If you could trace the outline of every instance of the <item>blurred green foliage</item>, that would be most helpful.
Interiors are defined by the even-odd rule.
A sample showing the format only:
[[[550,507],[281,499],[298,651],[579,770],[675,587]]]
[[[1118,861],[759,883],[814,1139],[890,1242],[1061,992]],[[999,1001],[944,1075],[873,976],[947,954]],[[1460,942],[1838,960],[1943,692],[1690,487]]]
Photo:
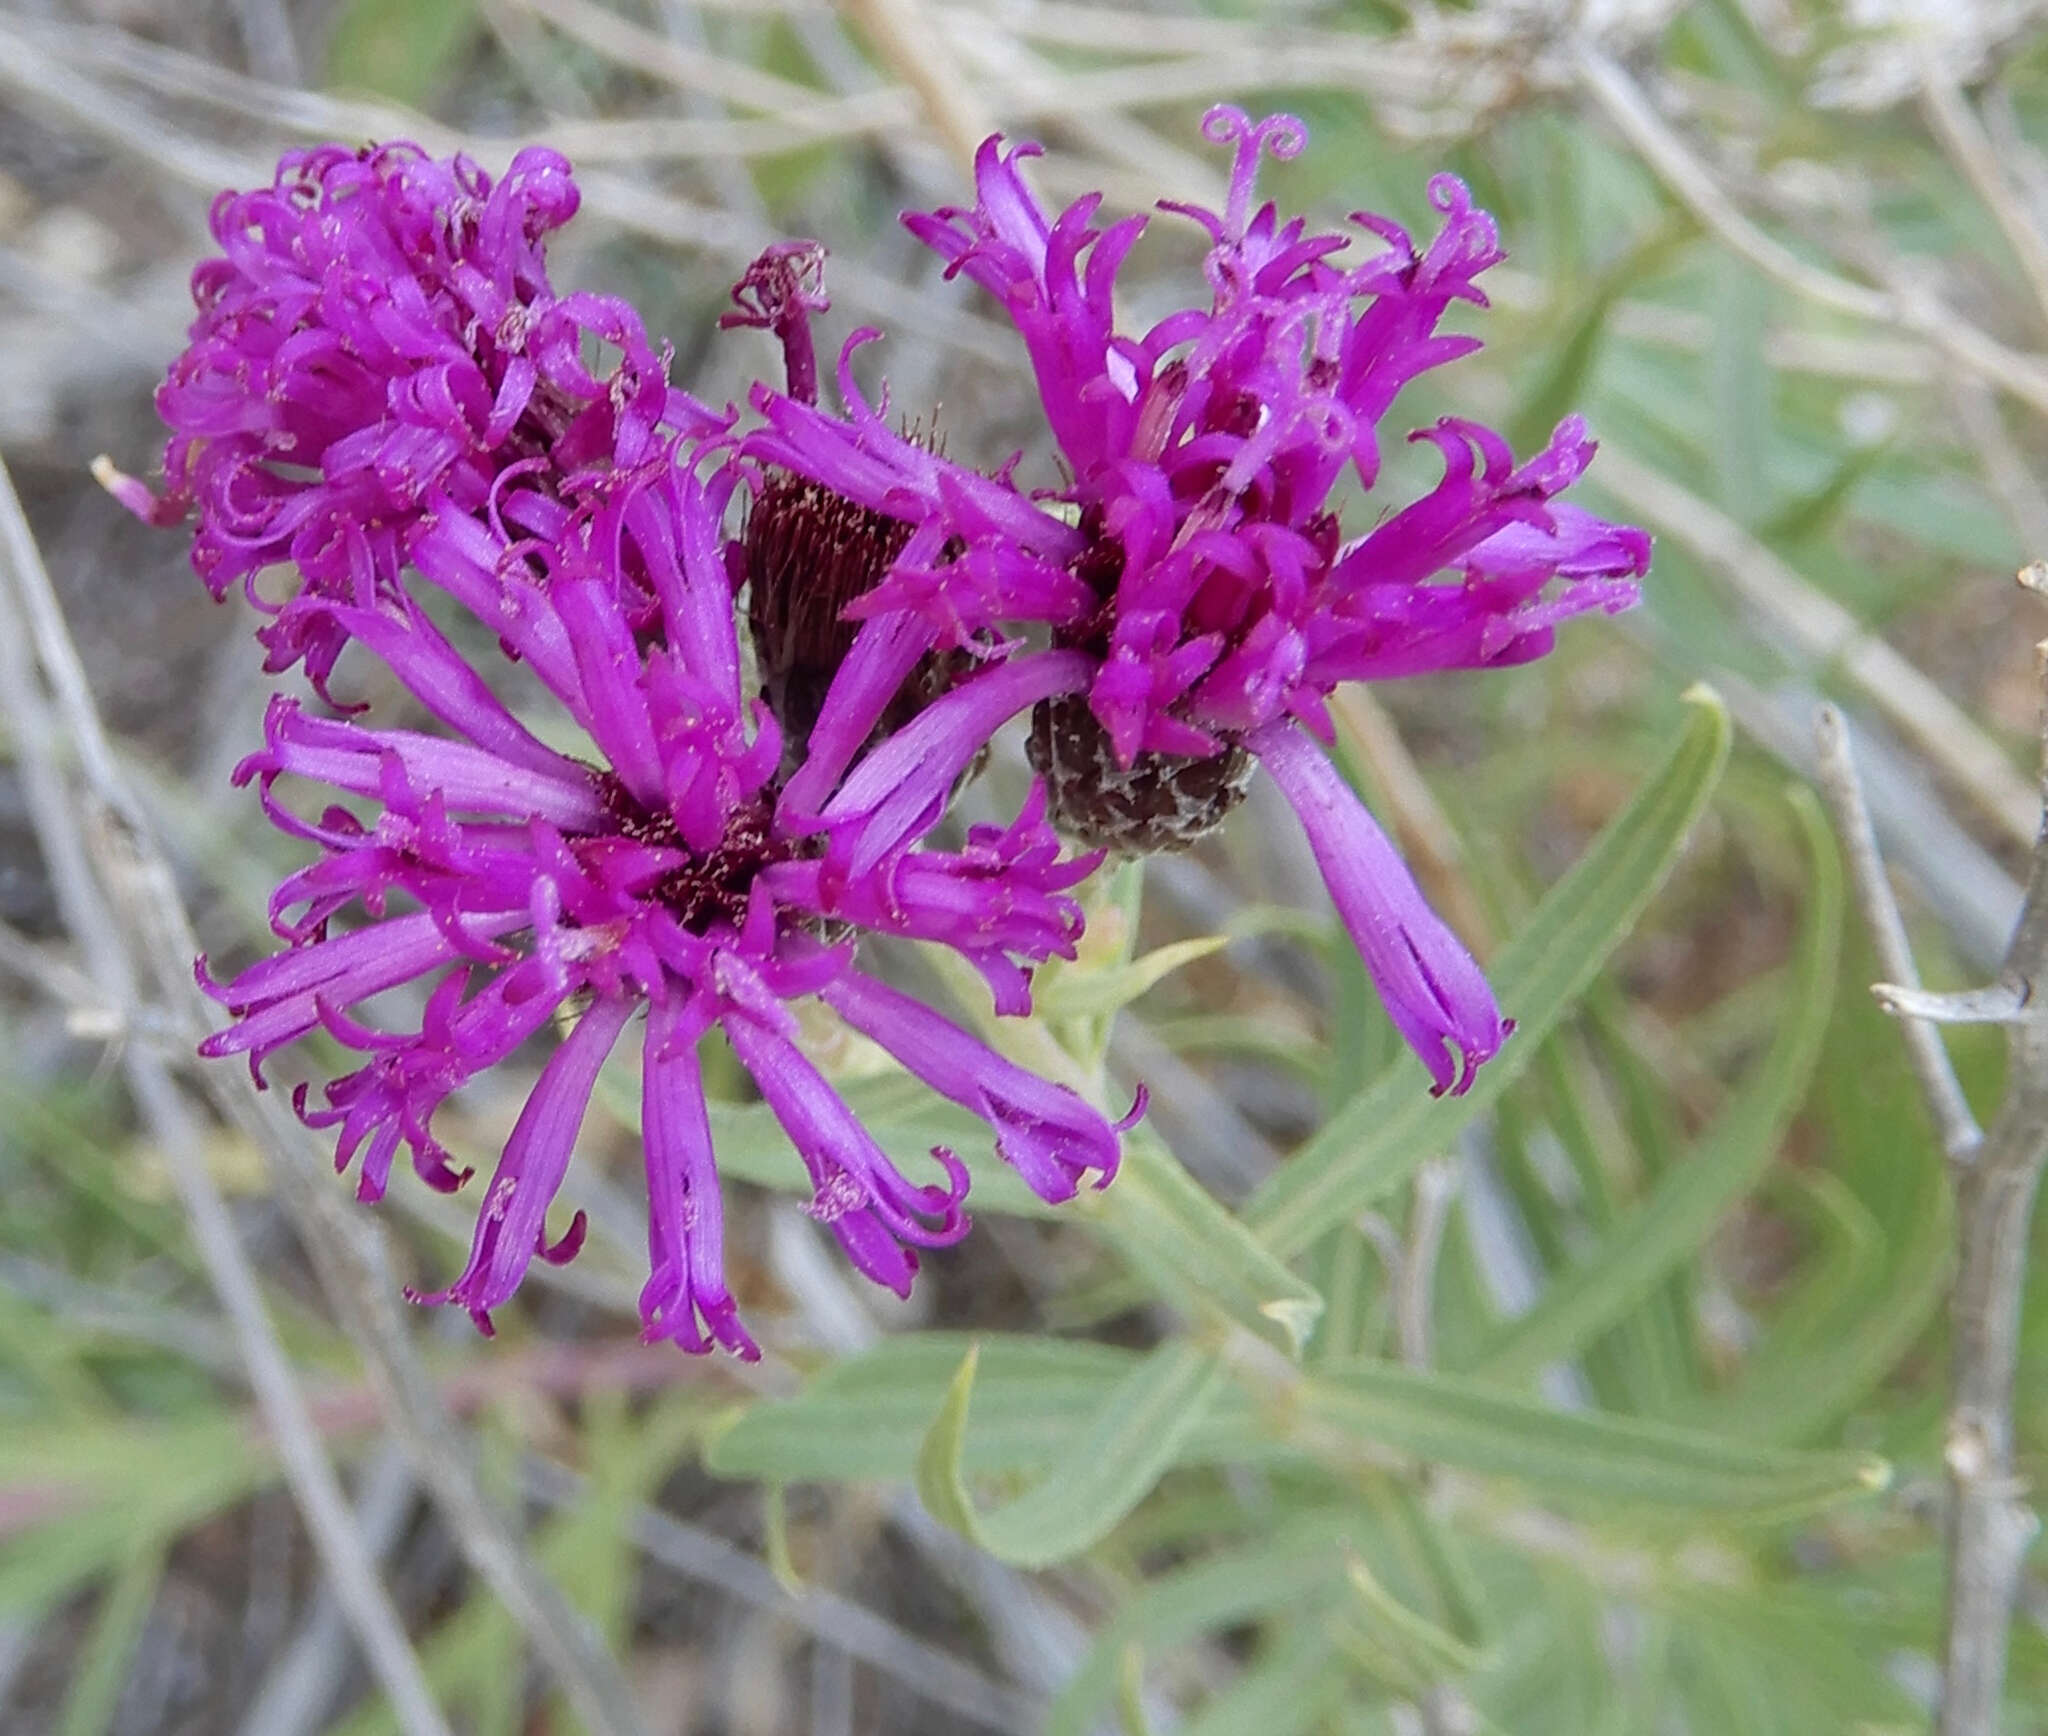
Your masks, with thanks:
[[[327,81],[335,88],[376,94],[413,107],[424,107],[450,76],[483,29],[475,0],[348,0],[336,19],[327,49]]]

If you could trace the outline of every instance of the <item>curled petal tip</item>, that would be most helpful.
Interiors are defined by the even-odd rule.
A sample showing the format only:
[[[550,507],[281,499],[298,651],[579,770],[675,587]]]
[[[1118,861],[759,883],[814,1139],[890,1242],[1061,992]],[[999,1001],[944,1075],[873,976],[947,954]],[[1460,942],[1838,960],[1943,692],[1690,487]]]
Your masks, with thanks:
[[[584,1210],[578,1209],[574,1214],[570,1225],[556,1242],[549,1244],[542,1233],[537,1250],[541,1258],[550,1264],[560,1266],[570,1263],[580,1251],[587,1239],[588,1217]]]
[[[1130,1109],[1121,1119],[1111,1124],[1113,1131],[1120,1134],[1130,1131],[1143,1119],[1149,1107],[1149,1087],[1140,1081],[1135,1088],[1133,1101]]]

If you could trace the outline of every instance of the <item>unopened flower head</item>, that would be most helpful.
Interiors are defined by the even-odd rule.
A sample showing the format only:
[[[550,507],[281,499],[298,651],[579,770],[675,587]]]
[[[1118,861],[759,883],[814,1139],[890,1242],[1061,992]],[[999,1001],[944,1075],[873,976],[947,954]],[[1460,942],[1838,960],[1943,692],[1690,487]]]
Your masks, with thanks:
[[[565,158],[541,148],[523,150],[497,182],[467,158],[435,159],[406,142],[355,151],[333,144],[286,155],[270,188],[219,195],[210,222],[223,253],[196,268],[191,289],[200,314],[156,401],[169,429],[161,497],[127,477],[112,480],[116,494],[152,522],[173,523],[197,511],[192,563],[218,597],[239,580],[272,619],[262,632],[273,672],[301,662],[323,687],[342,644],[323,600],[366,606],[394,593],[433,494],[477,512],[508,471],[529,473],[518,500],[539,513],[559,512],[546,481],[590,463],[643,459],[672,431],[707,432],[718,419],[668,382],[666,366],[631,307],[613,297],[555,293],[546,271],[545,238],[572,217],[580,199]],[[253,582],[264,569],[289,560],[301,575],[299,589],[281,603],[264,599]],[[608,373],[593,372],[585,356],[595,340],[618,354]]]
[[[1559,499],[1595,451],[1579,418],[1566,418],[1541,453],[1519,464],[1495,432],[1452,418],[1411,436],[1437,448],[1445,471],[1432,491],[1347,537],[1331,499],[1347,468],[1371,491],[1381,475],[1381,425],[1404,384],[1479,347],[1437,327],[1452,302],[1485,303],[1476,278],[1501,257],[1495,226],[1451,175],[1429,186],[1443,226],[1425,247],[1385,217],[1355,215],[1371,253],[1353,261],[1354,235],[1316,232],[1255,199],[1259,158],[1303,149],[1300,122],[1215,108],[1203,131],[1234,154],[1224,211],[1169,205],[1208,232],[1204,298],[1133,335],[1116,326],[1116,277],[1147,219],[1097,225],[1098,194],[1048,214],[1019,172],[1038,147],[987,140],[976,159],[977,203],[905,218],[916,236],[1001,301],[1025,343],[1047,418],[1072,481],[1046,499],[956,465],[900,436],[854,385],[849,358],[874,332],[856,332],[840,358],[841,419],[795,393],[755,392],[769,427],[746,442],[752,455],[909,526],[887,575],[848,611],[865,624],[848,661],[854,680],[900,677],[930,645],[964,646],[1001,665],[980,676],[992,725],[1024,705],[1035,707],[1032,744],[1061,828],[1083,840],[1139,852],[1185,844],[1228,811],[1256,762],[1267,766],[1301,818],[1340,910],[1398,1023],[1443,1089],[1463,1089],[1509,1029],[1477,968],[1425,902],[1364,808],[1302,733],[1329,739],[1325,699],[1340,682],[1519,663],[1544,654],[1562,618],[1635,602],[1649,539]],[[1035,621],[1051,628],[1051,650],[1022,652],[1014,630]]]

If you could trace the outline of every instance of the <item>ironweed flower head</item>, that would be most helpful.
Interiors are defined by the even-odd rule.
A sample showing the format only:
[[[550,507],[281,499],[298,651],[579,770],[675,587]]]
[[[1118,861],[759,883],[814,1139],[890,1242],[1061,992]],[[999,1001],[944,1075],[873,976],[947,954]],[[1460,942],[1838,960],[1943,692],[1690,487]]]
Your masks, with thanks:
[[[200,264],[191,281],[198,317],[156,400],[168,428],[162,496],[125,477],[110,482],[123,502],[157,524],[198,516],[192,563],[218,597],[237,581],[272,618],[262,631],[273,673],[302,662],[322,691],[342,644],[325,600],[365,607],[394,593],[433,495],[478,512],[508,471],[529,473],[517,501],[538,513],[559,510],[532,473],[560,478],[591,462],[640,461],[674,431],[707,432],[719,419],[667,381],[667,363],[628,304],[602,295],[556,293],[546,273],[545,238],[572,217],[580,199],[565,158],[541,148],[522,150],[497,182],[467,158],[436,159],[404,142],[357,151],[333,144],[285,155],[271,187],[219,195],[210,224],[223,253]],[[253,584],[262,569],[289,560],[302,576],[299,591],[282,604],[265,601]],[[586,348],[617,352],[609,371],[593,372]]]
[[[1649,539],[1561,500],[1595,451],[1579,418],[1566,418],[1541,453],[1518,464],[1498,434],[1452,418],[1410,437],[1435,446],[1445,470],[1429,493],[1347,537],[1331,498],[1347,469],[1370,492],[1381,474],[1381,425],[1404,384],[1479,347],[1437,328],[1454,301],[1486,305],[1476,279],[1501,257],[1496,228],[1454,176],[1429,185],[1442,228],[1425,247],[1389,219],[1361,212],[1351,220],[1378,249],[1353,261],[1351,235],[1316,232],[1255,199],[1260,156],[1294,157],[1307,137],[1298,120],[1217,107],[1204,120],[1204,136],[1234,152],[1225,210],[1167,205],[1208,232],[1205,297],[1133,335],[1117,328],[1113,292],[1145,217],[1097,225],[1098,194],[1048,214],[1019,173],[1037,147],[988,139],[977,156],[975,205],[906,216],[911,232],[1001,301],[1023,340],[1070,483],[1038,498],[949,462],[897,434],[854,385],[849,359],[875,332],[856,332],[840,356],[841,419],[796,392],[753,395],[768,425],[745,442],[753,456],[910,527],[885,576],[846,612],[865,624],[848,661],[852,681],[899,678],[929,646],[962,646],[1003,665],[977,678],[991,723],[1034,705],[1032,749],[1061,828],[1085,841],[1138,852],[1182,845],[1215,824],[1262,762],[1298,812],[1339,907],[1395,1019],[1443,1089],[1464,1089],[1509,1030],[1473,961],[1428,907],[1366,811],[1301,733],[1330,738],[1325,698],[1340,682],[1519,663],[1546,653],[1559,620],[1634,603]],[[921,811],[903,788],[884,789],[885,747],[851,781],[904,815]],[[1025,622],[1049,626],[1052,650],[1026,653],[1010,635]]]
[[[288,950],[208,989],[236,1018],[203,1052],[264,1058],[318,1028],[365,1057],[361,1066],[296,1102],[310,1125],[338,1127],[337,1167],[357,1163],[361,1195],[379,1197],[401,1142],[428,1184],[451,1191],[466,1179],[431,1131],[438,1105],[553,1021],[566,1024],[488,1183],[468,1265],[451,1285],[420,1300],[461,1303],[485,1328],[534,1258],[567,1259],[582,1239],[581,1215],[552,1243],[544,1229],[601,1064],[643,1007],[643,1117],[652,1273],[640,1302],[647,1336],[755,1355],[722,1273],[720,1204],[697,1042],[716,1025],[794,1142],[815,1188],[810,1207],[868,1277],[907,1293],[921,1246],[949,1244],[966,1231],[967,1171],[952,1151],[937,1150],[938,1180],[915,1183],[881,1150],[800,1047],[793,1003],[816,995],[935,1090],[988,1121],[1000,1153],[1049,1201],[1114,1174],[1119,1131],[1069,1090],[1021,1071],[952,1023],[854,966],[854,938],[867,931],[951,945],[983,971],[1002,1011],[1026,1011],[1030,963],[1073,953],[1083,918],[1067,892],[1100,857],[1063,858],[1038,794],[1009,828],[975,827],[960,850],[917,847],[929,823],[900,828],[879,853],[838,816],[792,818],[778,776],[781,736],[765,706],[747,703],[720,523],[738,473],[655,452],[569,486],[565,517],[546,538],[517,535],[519,478],[481,519],[440,488],[427,495],[411,552],[420,574],[495,629],[593,745],[594,761],[564,755],[529,732],[407,594],[326,604],[336,630],[371,647],[447,732],[436,735],[313,716],[285,696],[272,700],[263,748],[242,765],[277,825],[317,847],[320,857],[277,889],[271,919]],[[375,1030],[356,1009],[409,982],[431,984],[417,1031]],[[918,721],[923,751],[947,754],[958,723],[936,706]],[[279,796],[295,781],[349,797],[305,818]],[[820,738],[874,721],[846,702]],[[625,602],[646,586],[659,612],[649,631]]]
[[[273,188],[217,201],[213,229],[225,252],[194,276],[200,317],[158,400],[171,430],[163,498],[116,478],[124,503],[161,523],[197,512],[194,564],[216,592],[287,560],[302,582],[262,630],[272,671],[302,661],[321,693],[350,641],[380,658],[441,730],[385,729],[273,699],[262,748],[239,768],[277,824],[319,852],[276,891],[270,917],[287,949],[218,984],[200,963],[201,982],[235,1017],[203,1052],[247,1056],[258,1081],[271,1054],[319,1028],[363,1061],[294,1104],[311,1126],[337,1128],[337,1163],[376,1199],[402,1145],[428,1184],[451,1191],[467,1179],[433,1133],[441,1103],[553,1023],[565,1028],[497,1162],[463,1272],[425,1300],[464,1305],[484,1328],[535,1258],[568,1259],[584,1235],[580,1214],[552,1241],[545,1228],[601,1065],[643,1011],[643,1111],[651,1274],[640,1303],[647,1336],[756,1355],[723,1275],[721,1209],[697,1044],[716,1026],[790,1136],[814,1184],[810,1207],[869,1278],[907,1291],[921,1248],[965,1233],[966,1166],[940,1149],[934,1180],[915,1182],[875,1142],[800,1047],[794,1004],[813,996],[991,1128],[998,1151],[1049,1201],[1115,1173],[1120,1131],[1068,1089],[1034,1077],[853,963],[862,932],[947,944],[982,970],[1002,1013],[1028,1011],[1030,966],[1075,951],[1083,914],[1068,892],[1100,858],[1063,856],[1038,791],[1010,827],[974,827],[959,850],[922,847],[940,808],[875,829],[835,789],[884,729],[893,689],[826,683],[787,754],[777,716],[745,693],[734,600],[746,552],[725,542],[722,522],[743,480],[719,419],[677,389],[629,306],[550,288],[542,244],[577,205],[566,162],[547,151],[523,151],[501,181],[402,144],[358,153],[331,147],[286,157]],[[549,747],[516,717],[425,607],[431,590],[464,609],[559,702],[590,756]],[[900,740],[920,762],[969,761],[983,744],[979,710],[932,706]],[[379,1029],[365,1004],[412,984],[424,990],[417,1030]],[[761,296],[802,297],[798,259]],[[617,351],[608,373],[586,364],[592,338]],[[308,809],[283,797],[303,785],[331,792]]]

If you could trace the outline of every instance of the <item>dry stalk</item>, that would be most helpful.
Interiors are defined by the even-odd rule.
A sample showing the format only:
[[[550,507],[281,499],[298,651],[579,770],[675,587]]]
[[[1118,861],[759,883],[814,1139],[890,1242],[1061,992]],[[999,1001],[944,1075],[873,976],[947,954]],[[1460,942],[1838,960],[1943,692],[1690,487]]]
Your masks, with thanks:
[[[1592,476],[1599,486],[1677,541],[1728,584],[1766,636],[1819,667],[1833,666],[1950,781],[2017,842],[2032,843],[2038,812],[2037,798],[1994,740],[1922,671],[1727,515],[1661,472],[1606,440]]]
[[[1937,1736],[1996,1736],[2010,1627],[2024,1555],[2039,1525],[2015,1476],[2013,1404],[2028,1235],[2036,1193],[2048,1155],[2048,1017],[2009,1026],[2007,1094],[1980,1146],[1955,1165],[1960,1254],[1952,1305],[1952,1396],[1943,1451],[1951,1485],[1943,1694]],[[2048,982],[2048,825],[2035,846],[2025,905],[1999,980],[2030,1001]],[[2048,751],[2044,751],[2044,792],[2048,792]]]
[[[130,1043],[122,1051],[122,1069],[140,1114],[166,1159],[203,1264],[233,1328],[237,1349],[277,1449],[280,1464],[350,1629],[407,1736],[451,1736],[447,1723],[348,1507],[347,1500],[211,1171],[201,1128],[162,1058],[147,1044]],[[111,756],[100,733],[72,730],[71,753],[95,795],[82,807],[64,759],[64,735],[84,682],[75,658],[41,658],[51,691],[46,695],[36,667],[46,616],[57,607],[4,463],[0,463],[0,702],[54,897],[103,1002],[124,1016],[140,999],[137,967],[109,895],[103,858],[86,816],[104,803],[110,823],[126,804],[114,778]]]
[[[1839,835],[1853,890],[1887,982],[1915,989],[1920,985],[1903,919],[1887,879],[1845,721],[1835,706],[1822,706],[1816,716],[1817,779]],[[1982,1136],[1955,1075],[1939,1030],[1926,1018],[1907,1017],[1900,1020],[1909,1060],[1950,1160],[1961,1159],[1977,1146]]]
[[[171,1027],[189,1045],[211,1029],[212,1012],[190,976],[197,945],[173,873],[124,777],[91,696],[74,644],[5,470],[0,464],[0,533],[8,583],[0,589],[0,653],[20,666],[0,669],[0,705],[42,727],[43,760],[25,755],[27,772],[46,762],[57,792],[37,821],[58,896],[79,901],[66,916],[104,994],[118,1009],[132,1009],[150,979]],[[535,1564],[480,1489],[466,1440],[412,1348],[381,1234],[333,1189],[324,1150],[276,1095],[252,1093],[234,1069],[208,1067],[200,1075],[211,1099],[271,1160],[271,1173],[342,1327],[360,1352],[389,1422],[465,1557],[522,1628],[587,1728],[601,1736],[636,1736],[643,1726],[631,1690],[587,1623]],[[205,1165],[196,1127],[190,1129],[191,1166],[182,1164],[178,1117],[191,1115],[161,1059],[146,1043],[125,1049],[130,1081],[182,1179],[197,1235],[243,1343],[251,1375],[294,1481],[313,1491],[307,1519],[361,1635],[375,1635],[380,1587],[318,1439]],[[394,1642],[371,1654],[394,1705],[408,1707],[406,1729],[436,1736],[447,1731],[399,1625]],[[76,761],[80,787],[75,793],[51,756],[61,730]],[[47,720],[40,720],[30,647],[51,689]],[[317,1491],[321,1465],[331,1486],[332,1510]],[[419,1689],[406,1691],[408,1662]]]
[[[1934,136],[1994,217],[2022,267],[2043,318],[2048,318],[2048,241],[2001,165],[1999,155],[1977,114],[1964,95],[1939,68],[1933,68],[1923,86],[1921,104]]]
[[[188,133],[79,67],[104,65],[167,100],[197,102],[238,120],[258,114],[283,137],[387,136],[398,130],[437,150],[468,149],[495,163],[509,154],[509,142],[458,134],[403,111],[264,84],[189,55],[108,32],[64,31],[0,15],[0,84],[62,121],[131,154],[174,180],[213,193],[223,187],[263,185],[274,173],[274,159],[260,150],[231,151]],[[585,212],[661,245],[698,250],[743,268],[776,236],[750,217],[691,203],[635,175],[595,170],[579,176]],[[833,293],[846,304],[999,367],[1016,366],[1016,348],[1006,329],[959,306],[957,299],[897,284],[856,258],[834,260]],[[631,135],[611,138],[613,148],[641,156],[659,138]]]
[[[1909,1056],[1951,1161],[1957,1205],[1959,1249],[1952,1309],[1952,1392],[1943,1448],[1951,1495],[1947,1524],[1947,1594],[1938,1736],[1997,1736],[2011,1617],[2026,1549],[2039,1526],[2015,1475],[2013,1402],[2027,1242],[2033,1204],[2048,1155],[2048,1018],[2016,1016],[2048,981],[2048,824],[2037,838],[2025,902],[1994,991],[1980,996],[1920,997],[1903,925],[1877,855],[1840,715],[1824,711],[1818,729],[1822,776],[1883,968],[1902,986],[1881,985],[1880,1003],[1901,1012]],[[2008,1089],[1989,1130],[1979,1138],[1929,1014],[1939,1014],[1954,1017],[1978,1003],[2009,1030]],[[2048,794],[2048,708],[2044,708],[2044,794]]]
[[[962,168],[972,164],[980,143],[996,130],[994,118],[920,0],[846,0],[846,10],[859,22],[880,57],[915,91],[927,119]]]
[[[1713,236],[1774,281],[1817,306],[1912,333],[1944,352],[1954,363],[2040,411],[2048,414],[2048,364],[2039,356],[2012,350],[1931,296],[1866,285],[1811,264],[1759,227],[1738,205],[1711,168],[1657,111],[1644,91],[1614,59],[1588,43],[1578,51],[1580,85],[1646,164]]]

